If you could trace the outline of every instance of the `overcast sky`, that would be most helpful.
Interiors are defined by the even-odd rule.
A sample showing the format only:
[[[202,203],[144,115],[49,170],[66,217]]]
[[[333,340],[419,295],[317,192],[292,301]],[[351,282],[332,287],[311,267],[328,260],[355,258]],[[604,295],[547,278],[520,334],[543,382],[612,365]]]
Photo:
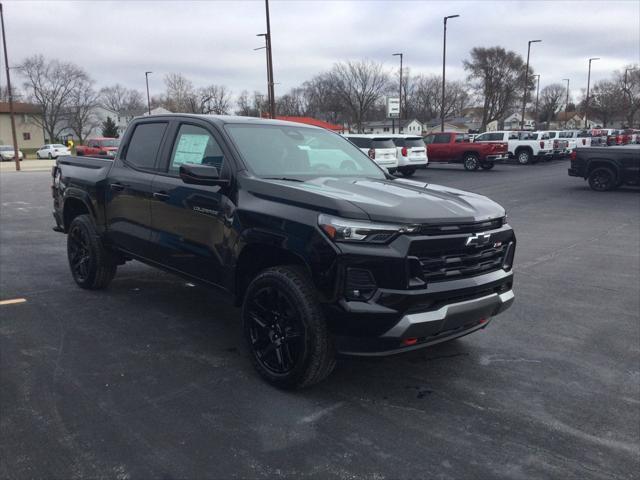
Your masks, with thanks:
[[[613,70],[640,61],[640,1],[445,1],[270,1],[276,88],[276,97],[341,60],[369,58],[384,63],[389,70],[397,69],[398,61],[391,53],[402,51],[412,74],[441,72],[442,52],[442,16],[454,14],[462,16],[449,22],[447,52],[447,79],[464,79],[463,61],[473,46],[502,46],[526,56],[527,40],[542,39],[543,43],[532,45],[531,64],[541,76],[541,87],[570,77],[573,95],[586,87],[588,57],[602,57],[592,65],[592,82],[609,77]],[[10,62],[14,66],[27,56],[36,54],[75,62],[87,70],[100,87],[116,83],[144,90],[144,72],[151,69],[150,86],[152,94],[161,92],[163,74],[181,71],[198,86],[214,83],[226,85],[236,94],[243,90],[266,90],[265,50],[252,51],[264,41],[254,35],[265,31],[264,1],[73,1],[44,1],[13,0],[3,2]]]

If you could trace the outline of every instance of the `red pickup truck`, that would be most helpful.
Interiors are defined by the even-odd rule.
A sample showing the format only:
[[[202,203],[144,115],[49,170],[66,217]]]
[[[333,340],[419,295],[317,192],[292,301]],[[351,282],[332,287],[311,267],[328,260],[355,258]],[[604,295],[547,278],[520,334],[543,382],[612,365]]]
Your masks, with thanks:
[[[84,156],[101,157],[114,158],[118,149],[120,141],[118,138],[99,137],[88,140],[86,145],[80,145],[76,146],[76,154],[79,156]]]
[[[476,143],[472,143],[468,134],[463,134],[452,132],[428,134],[424,139],[427,149],[428,158],[430,163],[462,163],[465,169],[471,171],[480,168],[487,170],[493,168],[496,161],[502,161],[508,159],[508,144],[504,142]]]

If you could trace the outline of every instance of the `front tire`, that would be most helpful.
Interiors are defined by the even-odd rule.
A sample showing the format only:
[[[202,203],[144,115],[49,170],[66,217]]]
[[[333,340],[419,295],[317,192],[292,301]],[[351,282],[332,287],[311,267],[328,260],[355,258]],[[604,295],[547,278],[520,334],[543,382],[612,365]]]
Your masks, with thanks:
[[[464,168],[468,171],[473,171],[478,169],[480,165],[479,162],[477,155],[473,154],[467,154],[464,159],[463,162]]]
[[[74,218],[70,225],[67,237],[67,251],[69,264],[74,280],[83,289],[101,289],[106,288],[116,274],[117,266],[112,255],[104,246],[97,232],[92,219],[87,213]]]
[[[605,167],[597,167],[589,174],[588,181],[591,188],[596,191],[608,191],[616,188],[617,184],[616,174],[611,168]]]
[[[245,294],[242,310],[243,329],[254,367],[265,380],[278,388],[289,389],[303,388],[319,382],[328,376],[335,366],[336,356],[333,340],[329,334],[322,310],[315,294],[314,288],[308,276],[299,266],[280,266],[266,269],[251,282]]]

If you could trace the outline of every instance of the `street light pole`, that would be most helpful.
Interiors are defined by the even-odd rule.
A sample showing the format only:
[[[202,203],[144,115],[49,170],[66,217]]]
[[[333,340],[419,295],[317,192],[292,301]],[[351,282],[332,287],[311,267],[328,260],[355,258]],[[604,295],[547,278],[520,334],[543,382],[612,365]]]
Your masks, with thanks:
[[[13,96],[10,80],[10,69],[8,59],[6,38],[5,33],[3,9],[2,3],[0,3],[0,20],[2,32],[2,36],[5,64],[6,68],[7,90],[9,102],[10,118],[14,151],[14,158],[16,171],[21,171],[15,123]]]
[[[588,117],[589,111],[590,89],[590,81],[591,65],[592,61],[601,59],[598,57],[592,57],[594,58],[589,58],[588,77],[587,92],[586,96],[585,111],[585,117],[584,128],[588,128]]]
[[[398,132],[399,134],[401,129],[402,115],[402,92],[403,88],[402,84],[403,68],[403,53],[394,53],[393,56],[399,56],[400,58],[399,86],[399,115],[398,117],[399,121]],[[405,107],[406,109],[406,104]],[[392,129],[393,131],[393,126]]]
[[[447,23],[448,19],[455,18],[459,17],[461,15],[452,15],[448,16],[445,16],[443,20],[444,27],[443,34],[443,57],[442,80],[442,86],[441,109],[441,132],[444,132],[445,108],[445,77],[446,55],[446,43]]]
[[[567,116],[569,97],[570,79],[564,79],[562,80],[567,82],[566,93],[565,112],[565,116],[564,127],[566,130],[567,126]]]
[[[265,0],[266,23],[267,31],[266,36],[268,63],[267,67],[269,71],[269,101],[270,117],[275,120],[276,116],[274,87],[273,63],[272,56],[272,42],[270,24],[269,4],[269,0]]]
[[[526,67],[524,79],[524,83],[523,102],[521,118],[521,130],[525,129],[524,128],[524,121],[526,105],[527,101],[528,85],[529,78],[528,73],[529,67],[530,53],[531,43],[538,43],[543,40],[532,40],[528,42],[528,47]]]
[[[146,85],[146,89],[148,105],[148,112],[149,116],[151,115],[150,98],[149,90],[149,86],[148,75],[152,73],[154,73],[150,71],[146,71],[145,73]]]
[[[536,127],[537,129],[538,121],[538,108],[539,96],[540,78],[540,74],[537,74],[533,76],[538,78],[537,79],[536,99],[535,106],[535,117]]]

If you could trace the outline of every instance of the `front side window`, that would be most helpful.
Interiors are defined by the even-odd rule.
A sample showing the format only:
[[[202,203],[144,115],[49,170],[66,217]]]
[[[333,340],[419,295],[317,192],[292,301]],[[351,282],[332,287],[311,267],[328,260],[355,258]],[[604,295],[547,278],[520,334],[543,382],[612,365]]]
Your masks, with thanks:
[[[261,125],[227,124],[226,129],[250,170],[258,176],[265,177],[306,179],[322,176],[364,176],[372,178],[385,178],[383,171],[365,154],[344,138],[326,130],[313,128],[273,125]],[[349,139],[356,143],[358,136]],[[392,148],[394,143],[388,140]]]
[[[456,134],[455,139],[455,143],[462,143],[470,141],[468,135],[462,134]]]
[[[158,122],[156,123],[142,123],[137,125],[130,139],[125,158],[126,162],[136,167],[144,169],[154,169],[157,155],[167,126],[167,122]]]
[[[224,155],[218,143],[208,131],[201,127],[185,124],[181,125],[173,147],[169,169],[170,173],[177,173],[181,165],[186,164],[194,164],[212,166],[216,167],[220,173],[224,163]]]

